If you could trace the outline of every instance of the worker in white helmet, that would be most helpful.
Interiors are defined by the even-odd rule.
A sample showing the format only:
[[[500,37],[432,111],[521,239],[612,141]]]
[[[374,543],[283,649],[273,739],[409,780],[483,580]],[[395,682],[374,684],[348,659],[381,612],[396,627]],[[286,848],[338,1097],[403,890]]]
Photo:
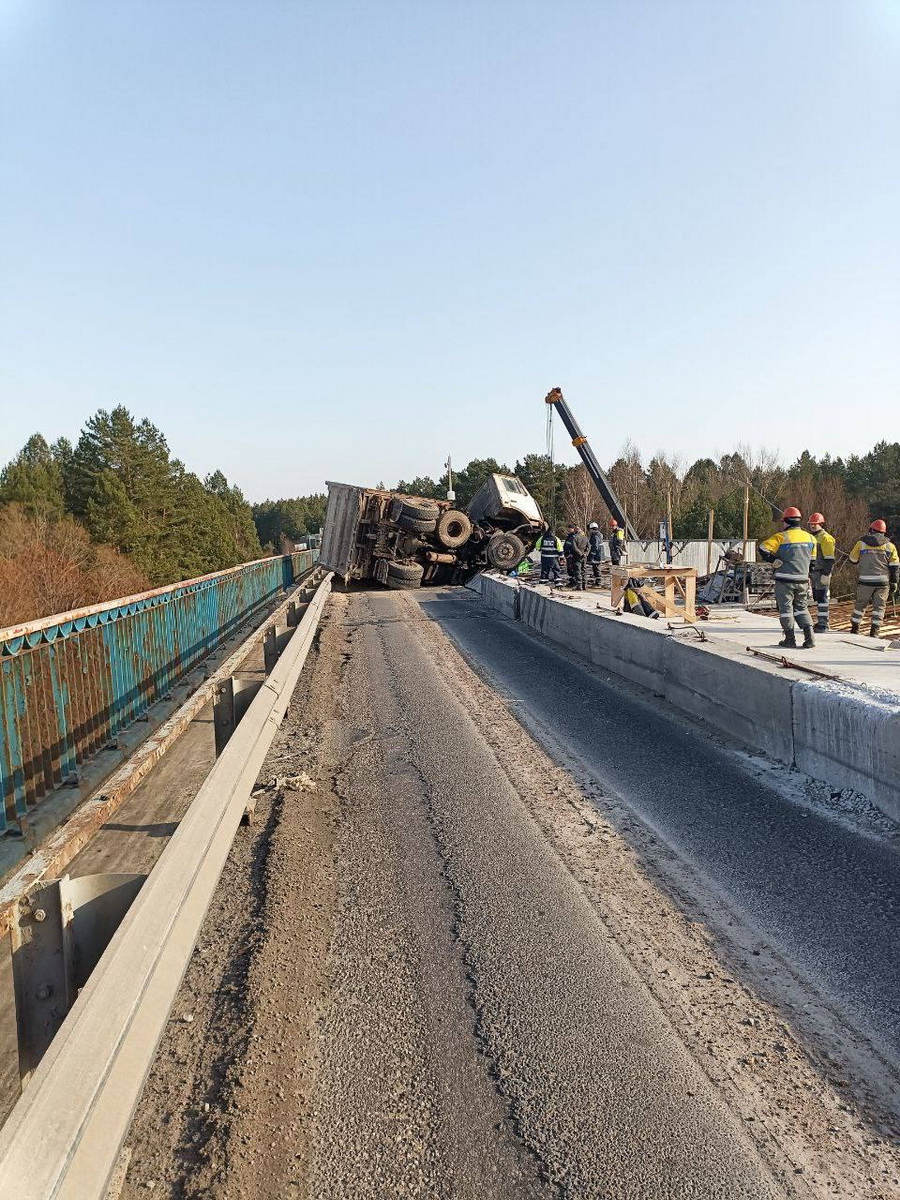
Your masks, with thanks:
[[[592,581],[594,585],[599,587],[601,579],[601,564],[605,558],[606,548],[605,541],[601,533],[597,522],[591,522],[589,526],[589,540],[590,548],[588,558],[588,565],[592,573]]]

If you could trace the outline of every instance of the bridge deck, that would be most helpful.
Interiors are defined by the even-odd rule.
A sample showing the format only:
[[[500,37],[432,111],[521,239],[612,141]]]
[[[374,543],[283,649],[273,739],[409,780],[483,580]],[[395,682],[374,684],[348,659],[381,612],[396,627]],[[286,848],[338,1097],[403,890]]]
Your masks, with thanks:
[[[755,763],[457,591],[419,594],[359,593],[333,596],[316,661],[310,663],[263,771],[259,824],[237,840],[130,1134],[132,1156],[124,1196],[164,1195],[439,1196],[892,1196],[900,1159],[888,1143],[897,1119],[898,967],[891,957],[893,912],[900,898],[900,858],[887,830],[868,814],[840,813],[798,787],[795,773]]]

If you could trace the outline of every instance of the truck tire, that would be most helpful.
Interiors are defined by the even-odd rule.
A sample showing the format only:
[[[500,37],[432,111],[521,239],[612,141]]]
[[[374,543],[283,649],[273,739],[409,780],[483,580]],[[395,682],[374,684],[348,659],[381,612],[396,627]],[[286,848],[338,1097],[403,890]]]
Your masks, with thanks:
[[[466,514],[458,510],[448,509],[442,513],[437,522],[436,529],[438,539],[446,549],[457,549],[467,542],[472,532],[472,522]]]
[[[435,503],[427,500],[415,501],[402,500],[400,508],[398,524],[402,518],[408,518],[415,521],[437,521],[440,514],[439,506]]]
[[[402,512],[398,518],[397,523],[402,529],[419,534],[430,534],[434,533],[438,522],[435,518],[427,519],[414,518]]]
[[[387,587],[397,589],[411,589],[420,587],[424,569],[422,565],[417,563],[400,563],[392,562],[388,564],[387,575]]]
[[[525,548],[523,543],[515,534],[503,533],[495,533],[490,539],[486,548],[486,555],[491,566],[504,570],[510,570],[517,566],[525,556]]]

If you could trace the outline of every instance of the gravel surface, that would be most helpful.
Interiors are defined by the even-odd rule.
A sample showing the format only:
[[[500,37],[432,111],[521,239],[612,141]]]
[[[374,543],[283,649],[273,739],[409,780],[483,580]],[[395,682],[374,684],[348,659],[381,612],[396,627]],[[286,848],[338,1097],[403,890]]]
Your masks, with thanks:
[[[882,1114],[833,1077],[834,1065],[797,1038],[790,1019],[744,977],[729,952],[756,929],[737,930],[724,948],[698,909],[697,893],[678,895],[681,846],[647,854],[647,826],[634,821],[577,762],[561,764],[557,746],[531,738],[511,687],[485,685],[426,612],[439,616],[480,672],[510,654],[510,626],[458,592],[420,596],[375,592],[333,596],[322,635],[262,774],[256,824],[239,835],[132,1127],[126,1197],[498,1197],[710,1198],[900,1196],[900,1167]],[[518,631],[517,655],[532,654],[531,684],[568,727],[573,708],[602,711],[598,694],[572,693],[577,667],[558,679],[542,673],[544,648]]]

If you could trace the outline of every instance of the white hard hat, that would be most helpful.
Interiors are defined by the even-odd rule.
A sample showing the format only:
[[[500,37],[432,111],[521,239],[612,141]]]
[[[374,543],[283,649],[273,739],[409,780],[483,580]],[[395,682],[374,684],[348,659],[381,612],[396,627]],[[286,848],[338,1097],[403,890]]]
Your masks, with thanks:
[[[598,529],[599,527],[597,523],[595,522],[591,522],[589,526],[589,528],[594,529]]]

